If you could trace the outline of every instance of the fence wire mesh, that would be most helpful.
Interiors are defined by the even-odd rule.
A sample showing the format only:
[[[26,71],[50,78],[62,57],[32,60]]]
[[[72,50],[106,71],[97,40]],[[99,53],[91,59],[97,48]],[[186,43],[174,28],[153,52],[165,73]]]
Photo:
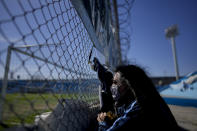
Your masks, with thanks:
[[[0,129],[5,129],[8,127],[19,126],[27,128],[31,127],[28,125],[37,124],[37,128],[48,130],[83,130],[87,125],[91,116],[91,112],[94,112],[95,108],[98,103],[98,83],[96,73],[92,71],[88,63],[89,56],[92,49],[93,45],[85,28],[70,0],[2,0],[0,2],[0,65],[0,71],[1,104],[0,102],[1,125]],[[101,59],[105,58],[93,48],[93,52],[92,56],[96,56]]]

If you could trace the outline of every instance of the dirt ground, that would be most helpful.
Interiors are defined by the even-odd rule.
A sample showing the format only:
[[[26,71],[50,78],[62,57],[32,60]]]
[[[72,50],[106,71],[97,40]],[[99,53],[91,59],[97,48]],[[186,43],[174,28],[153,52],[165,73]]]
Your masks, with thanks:
[[[174,105],[168,105],[170,108],[173,114],[179,125],[180,126],[185,129],[191,131],[197,131],[197,108],[191,107],[176,106]]]

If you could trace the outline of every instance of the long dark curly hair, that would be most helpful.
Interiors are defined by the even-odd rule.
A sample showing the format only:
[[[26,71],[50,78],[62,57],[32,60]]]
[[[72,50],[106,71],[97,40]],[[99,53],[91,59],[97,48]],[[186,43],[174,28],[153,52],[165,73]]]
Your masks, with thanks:
[[[119,72],[121,73],[121,77],[123,77],[129,81],[130,87],[130,88],[134,94],[135,98],[142,109],[143,113],[144,111],[145,116],[149,117],[151,120],[147,119],[150,121],[153,121],[159,124],[164,123],[162,122],[166,123],[167,126],[172,127],[173,127],[174,130],[177,126],[176,120],[174,118],[168,106],[162,98],[156,89],[152,81],[146,74],[144,71],[144,70],[137,66],[133,65],[128,65],[124,66],[120,66],[116,68],[115,72]]]
[[[119,72],[121,73],[121,77],[123,77],[128,80],[131,87],[130,87],[133,91],[135,94],[136,99],[139,100],[143,97],[144,99],[146,96],[146,99],[152,98],[156,98],[160,97],[160,96],[151,80],[146,74],[144,71],[144,70],[137,66],[133,65],[127,65],[125,66],[118,66],[115,71],[115,72]],[[160,100],[158,99],[153,100],[156,102]]]

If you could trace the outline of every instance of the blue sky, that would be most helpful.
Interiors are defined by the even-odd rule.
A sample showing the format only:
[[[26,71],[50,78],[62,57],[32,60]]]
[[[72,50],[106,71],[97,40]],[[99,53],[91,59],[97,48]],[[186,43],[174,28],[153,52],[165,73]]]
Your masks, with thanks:
[[[195,0],[136,0],[131,10],[131,24],[132,28],[131,41],[131,46],[130,50],[128,54],[128,58],[133,62],[147,69],[151,76],[171,76],[175,75],[173,56],[172,51],[171,44],[170,40],[166,39],[165,36],[164,29],[174,24],[178,24],[179,31],[180,35],[175,38],[179,68],[180,75],[184,75],[188,73],[193,71],[197,71],[197,62],[196,60],[197,54],[197,1]]]
[[[151,76],[173,75],[175,74],[174,69],[174,65],[170,41],[165,38],[164,29],[173,24],[178,24],[180,34],[176,39],[177,52],[180,74],[184,75],[190,72],[197,70],[197,61],[195,61],[195,56],[197,56],[197,25],[196,27],[197,19],[197,0],[135,0],[134,4],[131,11],[131,25],[132,29],[131,40],[131,47],[128,56],[131,61],[136,63],[143,67],[145,67]],[[0,36],[0,51],[7,47],[10,43],[14,43],[16,45],[22,45],[26,44],[30,45],[34,44],[53,43],[68,43],[62,47],[70,52],[75,49],[72,59],[85,60],[88,58],[89,52],[84,52],[85,56],[77,57],[77,53],[76,49],[80,52],[80,48],[75,48],[80,41],[86,50],[91,48],[90,39],[82,39],[87,33],[82,33],[80,37],[77,35],[83,26],[81,25],[76,28],[74,23],[78,22],[77,16],[72,20],[73,10],[68,10],[68,2],[58,3],[48,5],[45,1],[34,0],[34,1],[24,1],[19,5],[18,1],[7,0],[5,1],[11,14],[9,15],[1,2],[0,4],[0,21],[9,20],[6,22],[2,22],[0,27],[4,34],[8,37],[9,41],[5,39],[1,33]],[[32,59],[21,56],[28,60],[22,60],[13,53],[11,63],[15,66],[11,66],[11,70],[14,70],[15,74],[26,73],[25,77],[28,72],[32,74],[39,71],[38,65]],[[37,48],[31,48],[30,52],[32,51],[36,53],[36,55],[50,60],[56,63],[64,50],[61,48],[55,49],[53,45],[48,48],[42,48],[42,51]],[[63,65],[69,64],[66,66],[78,69],[77,64],[71,64],[74,62],[63,60],[70,58],[69,54],[65,54],[66,58],[62,57],[58,63]],[[32,66],[26,72],[23,67],[22,61],[26,61],[26,66]],[[6,52],[0,53],[2,62],[5,63],[5,60]],[[43,72],[51,73],[49,67],[42,66]],[[90,70],[86,62],[85,66],[82,64],[80,68]],[[0,64],[0,71],[4,68],[4,64]],[[56,14],[61,13],[61,11],[69,13],[62,13],[63,17]],[[69,46],[69,43],[74,41],[75,45]],[[77,30],[68,34],[74,27]],[[27,11],[26,17],[24,17],[23,11]],[[16,16],[14,23],[11,16]],[[37,9],[33,14],[32,12],[33,8]],[[0,76],[1,78],[4,72],[0,72]],[[51,53],[55,50],[60,50],[53,53]],[[42,52],[46,52],[43,57]],[[19,29],[15,28],[18,24]],[[43,6],[42,10],[40,9],[42,4]],[[73,39],[75,36],[77,39]],[[20,6],[22,5],[24,9]],[[53,10],[56,9],[56,12]],[[52,54],[52,56],[48,55]]]
[[[90,40],[86,31],[76,12],[69,1],[70,0],[59,1],[55,2],[51,0],[45,1],[40,0],[22,1],[5,0],[0,2],[0,71],[0,78],[2,78],[4,73],[6,56],[7,47],[10,45],[14,45],[15,47],[23,45],[45,45],[43,46],[34,46],[27,48],[19,48],[29,54],[33,54],[42,59],[47,60],[51,63],[44,62],[15,51],[12,51],[10,66],[10,72],[14,73],[14,79],[19,74],[21,79],[28,79],[34,76],[39,75],[43,77],[43,78],[54,79],[76,78],[80,76],[80,78],[89,78],[93,73],[93,77],[96,77],[95,72],[93,72],[88,64],[88,59],[90,50],[93,46],[91,40]],[[93,55],[97,56],[95,49]]]

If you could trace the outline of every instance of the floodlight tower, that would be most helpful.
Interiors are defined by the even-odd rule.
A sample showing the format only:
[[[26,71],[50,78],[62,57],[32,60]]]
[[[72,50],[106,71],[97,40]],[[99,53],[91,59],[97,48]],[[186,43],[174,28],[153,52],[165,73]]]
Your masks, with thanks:
[[[174,61],[176,73],[176,80],[180,79],[179,78],[179,71],[178,66],[176,53],[175,38],[179,33],[178,34],[178,29],[177,25],[173,25],[171,26],[166,29],[165,30],[166,38],[171,39],[172,47],[173,54],[174,58]]]

